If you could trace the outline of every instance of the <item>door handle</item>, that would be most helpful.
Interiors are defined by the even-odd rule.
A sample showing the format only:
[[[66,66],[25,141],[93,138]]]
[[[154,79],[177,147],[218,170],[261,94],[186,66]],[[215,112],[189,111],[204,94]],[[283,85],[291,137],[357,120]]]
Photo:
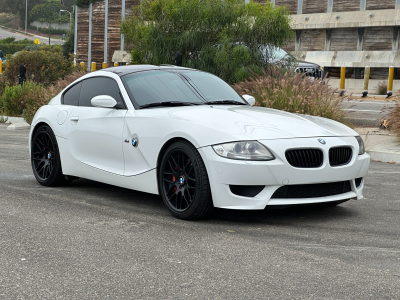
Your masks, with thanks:
[[[79,121],[79,117],[78,116],[74,116],[70,118],[70,121],[73,122],[78,122]]]

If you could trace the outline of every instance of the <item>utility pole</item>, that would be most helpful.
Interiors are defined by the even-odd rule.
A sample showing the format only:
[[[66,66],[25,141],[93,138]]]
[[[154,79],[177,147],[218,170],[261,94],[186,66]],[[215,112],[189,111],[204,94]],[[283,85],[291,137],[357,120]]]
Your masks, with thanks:
[[[27,0],[26,1],[26,5],[25,20],[25,33],[27,33],[27,6],[28,8],[27,4]]]
[[[49,46],[50,44],[50,22],[48,23],[49,35]]]

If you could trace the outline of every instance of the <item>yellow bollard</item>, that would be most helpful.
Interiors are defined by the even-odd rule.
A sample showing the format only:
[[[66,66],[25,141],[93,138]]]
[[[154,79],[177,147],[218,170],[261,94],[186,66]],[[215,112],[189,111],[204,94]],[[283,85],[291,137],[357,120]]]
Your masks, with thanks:
[[[392,92],[393,88],[394,71],[394,66],[390,66],[389,69],[388,87],[388,89],[387,93]]]
[[[96,71],[96,63],[94,62],[92,62],[92,67],[91,71],[94,72],[92,71]]]
[[[369,81],[370,73],[370,67],[368,66],[365,67],[364,78],[364,93],[368,94]]]
[[[82,71],[85,69],[85,63],[83,62],[80,63]]]
[[[2,72],[2,60],[0,58],[0,75]]]
[[[107,62],[103,62],[102,65],[103,70],[104,69],[107,68]]]
[[[118,66],[118,62],[114,62],[114,66]]]
[[[345,89],[345,75],[346,67],[341,67],[340,83],[340,89],[343,90]]]

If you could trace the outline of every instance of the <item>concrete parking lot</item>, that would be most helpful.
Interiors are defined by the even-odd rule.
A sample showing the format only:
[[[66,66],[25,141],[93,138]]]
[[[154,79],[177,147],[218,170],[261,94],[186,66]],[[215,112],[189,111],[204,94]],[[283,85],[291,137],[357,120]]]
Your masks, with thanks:
[[[347,202],[337,207],[307,207],[282,210],[248,211],[217,210],[210,219],[192,222],[174,219],[163,206],[160,197],[80,179],[65,187],[47,188],[40,186],[32,175],[28,151],[28,130],[9,131],[4,124],[0,124],[0,299],[319,299],[400,299],[400,165],[372,162],[364,193],[365,200]]]

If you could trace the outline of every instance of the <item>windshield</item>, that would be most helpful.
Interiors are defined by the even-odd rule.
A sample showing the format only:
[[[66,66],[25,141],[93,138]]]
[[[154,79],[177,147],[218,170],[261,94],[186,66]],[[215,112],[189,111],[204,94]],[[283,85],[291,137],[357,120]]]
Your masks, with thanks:
[[[204,72],[192,70],[159,70],[155,71],[148,71],[127,75],[122,78],[125,85],[129,93],[135,108],[139,108],[142,106],[147,106],[152,103],[175,102],[181,102],[199,104],[205,104],[208,102],[222,101],[231,100],[246,104],[246,102],[225,82],[216,76]]]
[[[287,55],[289,54],[284,50],[280,48],[272,48],[272,58],[278,60],[282,59]]]

